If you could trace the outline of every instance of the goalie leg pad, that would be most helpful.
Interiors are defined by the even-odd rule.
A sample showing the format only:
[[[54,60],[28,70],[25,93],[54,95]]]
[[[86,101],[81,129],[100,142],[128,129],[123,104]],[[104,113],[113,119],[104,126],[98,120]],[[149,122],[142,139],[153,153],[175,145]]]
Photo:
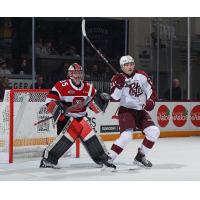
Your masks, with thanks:
[[[67,123],[61,132],[53,142],[46,148],[44,152],[43,157],[46,161],[51,163],[55,165],[58,163],[58,159],[70,148],[76,139],[79,135],[83,128],[81,124],[80,124],[78,120],[71,118],[67,121]]]
[[[100,137],[94,133],[94,131],[90,125],[85,117],[80,121],[80,123],[82,126],[83,127],[81,132],[80,134],[80,138],[82,142],[83,145],[92,159],[95,163],[100,164],[102,163],[102,159],[99,157],[103,155],[108,155],[104,152],[107,152],[106,148],[102,141]]]
[[[74,142],[74,140],[71,140],[64,135],[62,134],[60,134],[53,143],[52,143],[46,148],[44,152],[43,157],[44,158],[49,162],[55,165],[57,165],[58,161],[59,158],[71,147]]]
[[[108,159],[108,157],[105,150],[104,149],[104,148],[96,135],[94,135],[91,137],[86,141],[83,140],[83,138],[81,138],[82,143],[85,148],[90,156],[94,162],[98,164],[103,164],[101,163],[105,162],[103,161]]]

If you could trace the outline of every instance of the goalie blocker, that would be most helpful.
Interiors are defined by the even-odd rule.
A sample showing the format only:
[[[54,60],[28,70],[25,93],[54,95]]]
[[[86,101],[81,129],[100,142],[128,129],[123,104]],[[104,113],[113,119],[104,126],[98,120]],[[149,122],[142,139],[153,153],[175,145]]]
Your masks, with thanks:
[[[63,106],[60,102],[52,101],[51,102],[47,104],[47,111],[52,114],[53,119],[55,124],[56,124],[59,118],[63,118],[64,120],[64,116],[63,113],[64,115],[64,110]]]
[[[100,165],[104,164],[108,167],[116,168],[116,166],[108,162],[109,157],[106,153],[106,149],[105,148],[102,144],[100,138],[96,135],[94,131],[87,121],[86,117],[82,117],[84,118],[75,118],[77,119],[70,118],[60,134],[57,137],[44,151],[43,155],[43,159],[41,160],[40,167],[56,167],[57,164],[60,157],[70,148],[77,138],[80,138],[82,142],[88,153],[94,162]]]

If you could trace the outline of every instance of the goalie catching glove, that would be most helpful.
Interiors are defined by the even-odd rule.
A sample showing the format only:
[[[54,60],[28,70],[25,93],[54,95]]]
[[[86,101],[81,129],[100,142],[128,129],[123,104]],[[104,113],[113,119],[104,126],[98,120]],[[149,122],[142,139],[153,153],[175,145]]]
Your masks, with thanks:
[[[93,100],[90,104],[89,106],[91,110],[92,109],[95,113],[104,112],[105,112],[106,109],[108,105],[110,99],[110,95],[106,93],[102,93],[98,91],[97,92]]]
[[[55,124],[59,119],[59,121],[63,121],[65,118],[66,117],[62,114],[64,114],[64,110],[63,105],[59,102],[51,101],[51,102],[47,104],[47,111],[52,114]]]

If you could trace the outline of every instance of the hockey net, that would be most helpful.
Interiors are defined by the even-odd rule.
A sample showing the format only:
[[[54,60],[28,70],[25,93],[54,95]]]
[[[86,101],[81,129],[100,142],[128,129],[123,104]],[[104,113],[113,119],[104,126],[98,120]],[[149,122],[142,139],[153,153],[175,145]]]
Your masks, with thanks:
[[[52,120],[48,120],[40,124],[34,125],[35,122],[42,120],[49,117],[45,104],[45,100],[49,90],[27,89],[14,89],[12,90],[6,90],[5,93],[3,102],[1,103],[0,112],[0,162],[6,162],[12,163],[15,158],[29,158],[41,156],[43,151],[45,147],[53,141],[57,134],[56,126],[54,125]],[[72,145],[71,152],[75,157],[79,157],[79,141],[77,141],[75,145]]]

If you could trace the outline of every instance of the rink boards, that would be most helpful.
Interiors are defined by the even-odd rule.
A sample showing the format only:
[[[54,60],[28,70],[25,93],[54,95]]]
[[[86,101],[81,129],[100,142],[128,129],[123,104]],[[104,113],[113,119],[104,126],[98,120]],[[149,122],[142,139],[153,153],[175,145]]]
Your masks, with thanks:
[[[161,132],[161,137],[184,137],[189,136],[200,135],[200,102],[156,102],[154,110],[149,113],[155,123],[159,128]],[[100,134],[104,140],[112,140],[118,137],[119,131],[118,120],[116,116],[116,112],[118,108],[119,102],[111,102],[108,107],[105,113],[103,114],[94,115],[90,110],[88,115],[91,116],[91,124]],[[133,136],[135,138],[139,138],[144,137],[138,129]]]
[[[200,102],[157,102],[154,110],[150,112],[150,114],[156,125],[160,128],[161,132],[161,137],[178,137],[200,135]],[[24,113],[23,115],[17,132],[13,132],[15,136],[20,135],[18,139],[14,140],[15,146],[21,146],[21,144],[34,145],[41,145],[50,143],[56,135],[56,129],[52,125],[52,121],[49,121],[43,125],[33,126],[33,122],[46,118],[48,115],[45,110],[43,104],[31,103],[26,108],[29,112]],[[99,133],[103,140],[113,140],[119,136],[119,131],[118,120],[116,116],[116,112],[118,108],[119,102],[111,102],[107,108],[105,113],[101,114],[95,114],[90,110],[88,109],[89,116],[88,120],[91,125],[96,132]],[[140,130],[134,132],[133,137],[135,138],[139,138],[143,137]],[[0,118],[1,128],[5,125],[2,119],[2,112]],[[0,145],[2,141],[2,135],[0,130]]]

